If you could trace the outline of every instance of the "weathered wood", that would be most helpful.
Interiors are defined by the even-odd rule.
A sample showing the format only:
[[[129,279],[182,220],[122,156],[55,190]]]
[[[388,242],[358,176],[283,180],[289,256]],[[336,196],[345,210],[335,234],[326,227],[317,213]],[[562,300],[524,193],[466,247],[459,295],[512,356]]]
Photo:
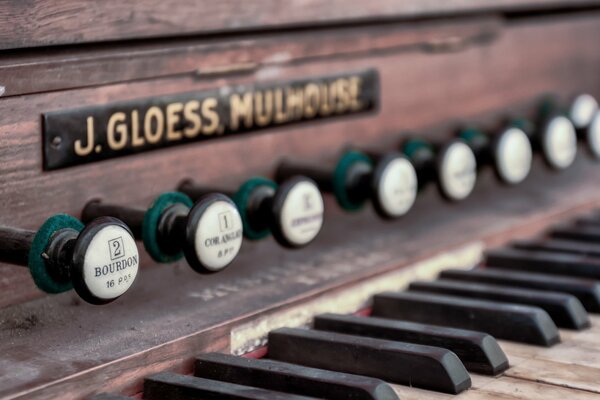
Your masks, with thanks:
[[[52,3],[41,0],[34,0],[26,3],[8,2],[0,3],[0,49],[94,42],[100,41],[222,33],[227,32],[246,32],[250,30],[266,30],[346,23],[350,22],[357,23],[376,20],[399,18],[406,19],[483,12],[537,11],[599,6],[598,0],[518,0],[470,1],[454,0],[441,3],[434,0],[409,1],[379,0],[367,3],[357,0],[337,0],[333,1],[311,0],[282,3],[277,0],[261,0],[239,6],[239,2],[231,0],[218,2],[204,1],[200,3],[192,0],[137,0],[125,2],[109,0],[99,4],[92,5],[75,0],[68,0]]]
[[[146,204],[160,192],[170,190],[183,178],[202,174],[202,182],[242,180],[246,176],[271,172],[280,157],[291,154],[311,161],[333,156],[343,143],[392,145],[399,142],[395,133],[400,129],[417,130],[461,117],[498,116],[498,110],[522,110],[521,105],[550,88],[564,95],[582,88],[600,87],[600,76],[596,73],[600,60],[595,39],[600,33],[597,17],[539,21],[535,24],[512,25],[491,45],[456,52],[430,55],[403,51],[330,60],[316,58],[310,62],[260,69],[250,76],[237,75],[215,80],[196,80],[188,76],[175,77],[82,89],[0,99],[0,167],[4,172],[0,178],[0,193],[3,199],[20,199],[2,202],[3,213],[11,219],[1,222],[34,229],[51,213],[66,212],[78,215],[84,204],[92,198],[109,197],[111,201],[130,204]],[[382,83],[382,108],[377,116],[353,119],[349,130],[347,120],[310,124],[287,129],[275,129],[263,134],[248,135],[233,141],[213,141],[210,145],[196,144],[113,160],[53,173],[41,173],[40,112],[140,97],[215,87],[224,84],[283,79],[364,68],[375,67],[380,71]],[[5,305],[39,296],[27,272],[2,266],[4,279],[0,280],[1,304]],[[544,49],[538,57],[525,63],[516,61],[527,56],[530,48]],[[568,171],[561,175],[552,175],[552,179],[575,178],[574,172]],[[450,93],[461,101],[448,102],[440,93]],[[427,135],[448,135],[447,129],[436,129]],[[466,79],[447,79],[453,71]],[[571,59],[581,60],[575,65]],[[141,264],[149,263],[146,257]],[[546,46],[549,40],[554,46]]]
[[[401,231],[396,224],[380,224],[369,213],[343,218],[338,213],[336,226],[326,224],[323,240],[310,249],[287,255],[283,263],[283,252],[271,242],[248,247],[239,264],[231,270],[199,280],[186,268],[151,269],[141,276],[139,283],[126,298],[101,310],[73,301],[71,295],[63,295],[1,310],[0,351],[4,355],[0,362],[0,398],[45,399],[49,397],[80,398],[101,391],[136,393],[141,389],[141,377],[172,368],[183,373],[191,368],[190,358],[202,351],[227,351],[231,329],[257,320],[266,326],[273,326],[263,318],[309,301],[321,302],[324,292],[334,297],[337,292],[352,288],[356,282],[366,282],[368,278],[432,255],[441,250],[476,238],[491,242],[508,239],[519,234],[519,229],[540,229],[571,214],[577,214],[593,208],[597,202],[573,208],[564,203],[569,199],[557,193],[546,196],[548,203],[525,201],[528,197],[525,190],[523,201],[501,197],[500,193],[506,190],[488,182],[481,187],[489,197],[486,208],[488,217],[501,210],[511,210],[497,223],[482,223],[482,215],[477,211],[468,219],[467,214],[481,199],[452,207],[452,213],[433,196],[423,200],[414,213],[403,220]],[[441,257],[447,262],[437,267],[457,267],[454,258]],[[380,238],[374,243],[369,232],[379,232]],[[317,312],[336,312],[341,308],[330,307]],[[74,365],[61,360],[88,360]],[[420,277],[435,276],[436,269],[428,275],[415,271]],[[351,228],[358,224],[367,230],[359,232]],[[36,358],[34,365],[22,360],[27,359]],[[110,324],[103,323],[106,315],[110,315]],[[456,231],[468,233],[457,238]],[[437,235],[430,235],[433,225]],[[343,238],[335,232],[344,232]]]
[[[546,360],[536,360],[527,361],[519,364],[507,372],[505,376],[527,380],[535,382],[545,383],[562,387],[577,389],[600,394],[600,385],[597,378],[600,373],[600,368],[595,368],[574,364],[562,362],[554,362]]]
[[[500,346],[507,354],[510,361],[514,357],[518,357],[525,360],[537,359],[560,363],[578,365],[591,368],[600,368],[600,351],[589,344],[584,342],[577,342],[570,340],[552,348],[546,349],[536,348],[506,341],[500,341]],[[515,362],[515,366],[521,363]]]
[[[508,377],[503,377],[488,382],[476,390],[484,395],[483,399],[517,399],[540,400],[558,400],[568,398],[575,398],[583,400],[594,399],[597,395],[586,391],[563,388],[553,385],[549,385],[517,379],[512,379]]]
[[[334,29],[317,30],[312,34],[300,30],[279,35],[264,32],[252,36],[247,45],[228,37],[213,40],[167,41],[143,44],[139,54],[117,54],[107,46],[88,52],[82,48],[65,48],[45,62],[36,51],[12,53],[0,63],[11,70],[11,79],[20,79],[14,89],[0,78],[8,94],[50,92],[0,98],[0,223],[35,229],[49,214],[64,211],[77,215],[89,199],[99,197],[133,205],[147,204],[157,193],[172,189],[181,178],[199,175],[202,182],[237,181],[258,173],[269,174],[282,155],[318,160],[334,156],[343,144],[392,146],[398,143],[398,130],[436,127],[425,136],[448,136],[448,119],[465,118],[492,120],[507,112],[530,112],[533,97],[551,89],[564,97],[582,89],[600,95],[598,40],[600,30],[598,13],[586,15],[517,20],[500,29],[495,18],[419,25],[413,36],[394,21],[381,27],[363,24],[345,38]],[[420,197],[415,210],[398,224],[380,224],[369,211],[349,217],[328,201],[326,231],[312,247],[291,254],[268,241],[245,245],[241,258],[231,269],[215,276],[199,278],[182,265],[143,269],[137,286],[123,300],[99,310],[78,302],[70,293],[15,306],[6,306],[40,296],[27,272],[3,265],[0,272],[0,344],[0,398],[80,398],[104,391],[134,394],[140,391],[142,376],[166,370],[189,372],[192,359],[199,351],[228,351],[231,330],[262,316],[319,299],[447,249],[477,238],[498,245],[516,234],[530,234],[571,212],[587,210],[599,200],[597,169],[582,155],[573,168],[561,174],[551,174],[536,160],[534,172],[525,184],[514,188],[499,187],[485,170],[474,196],[461,204],[446,206],[429,190]],[[201,145],[192,145],[50,173],[41,173],[41,112],[258,81],[284,80],[375,67],[382,76],[382,108],[377,116],[310,124]],[[60,3],[64,12],[45,16],[47,25],[35,30],[40,37],[26,45],[39,45],[56,26],[50,21],[62,18],[71,28],[94,13],[96,34],[111,35],[94,5],[81,10],[81,20],[70,18],[69,0]],[[16,35],[26,42],[31,26],[18,22],[46,8],[36,1],[13,21],[22,28]],[[463,12],[483,3],[460,1]],[[492,32],[497,40],[469,42]],[[98,40],[87,35],[91,30],[82,30],[78,40]],[[211,28],[192,17],[194,29]],[[545,7],[551,3],[533,0],[527,3]],[[0,11],[0,31],[9,24],[3,23],[4,13]],[[496,4],[515,5],[516,0],[503,0]],[[407,7],[401,2],[385,2],[394,7]],[[123,44],[118,49],[128,50],[138,45]],[[289,47],[289,59],[279,54]],[[48,82],[49,75],[66,74]],[[121,3],[111,13],[129,6]],[[75,38],[71,30],[61,37]],[[462,37],[473,45],[464,47]],[[206,65],[199,57],[206,52]],[[538,391],[551,398],[543,387]],[[107,75],[100,71],[110,65]]]
[[[501,32],[502,20],[494,16],[480,16],[476,18],[409,22],[401,24],[384,24],[335,29],[253,34],[244,35],[242,40],[231,38],[205,40],[199,39],[180,40],[166,43],[154,41],[150,42],[107,45],[89,45],[76,48],[58,49],[50,54],[34,50],[4,55],[0,60],[0,83],[4,88],[3,97],[56,90],[111,84],[134,80],[186,75],[193,79],[217,79],[236,74],[251,74],[263,68],[274,68],[280,65],[313,61],[317,59],[347,57],[367,57],[374,54],[400,51],[427,52],[435,48],[472,46],[492,40]],[[314,46],[315,37],[319,37],[319,46]]]
[[[419,400],[425,398],[435,400],[448,400],[452,399],[461,400],[495,400],[499,399],[514,400],[559,400],[567,398],[575,398],[583,400],[592,400],[597,398],[597,394],[586,391],[567,388],[503,376],[499,378],[484,382],[480,386],[474,385],[473,389],[455,396],[436,393],[428,391],[398,386],[394,386],[394,388],[401,399],[406,400]]]
[[[600,373],[600,353],[597,348],[578,341],[569,340],[551,349],[536,349],[532,347],[506,342],[500,342],[501,346],[506,352],[510,360],[515,360],[513,367],[506,372],[506,376],[542,383],[600,393],[600,385],[596,378]]]
[[[569,332],[565,331],[564,339],[568,342],[579,343],[585,346],[591,347],[595,347],[600,348],[600,317],[596,315],[590,315],[590,320],[592,321],[592,325],[590,329],[585,331],[579,332]]]

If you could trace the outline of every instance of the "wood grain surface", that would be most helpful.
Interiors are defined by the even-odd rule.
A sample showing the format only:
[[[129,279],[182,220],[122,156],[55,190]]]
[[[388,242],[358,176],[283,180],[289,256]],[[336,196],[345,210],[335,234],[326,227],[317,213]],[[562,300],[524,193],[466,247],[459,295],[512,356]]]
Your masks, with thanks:
[[[128,1],[106,0],[102,2],[74,0],[50,1],[46,0],[0,1],[0,49],[9,49],[39,46],[162,37],[251,31],[326,25],[354,22],[366,22],[385,19],[414,18],[494,11],[525,11],[600,6],[599,0],[477,0],[414,0],[406,1],[384,0],[365,1],[359,0],[304,0],[289,2],[274,0],[241,1],[237,0],[208,1],[182,0],[132,0]]]
[[[62,211],[78,216],[86,201],[98,197],[117,203],[142,206],[186,177],[232,188],[247,177],[259,174],[269,175],[284,156],[324,162],[335,158],[346,144],[394,149],[409,130],[425,137],[446,137],[459,120],[470,120],[492,125],[507,114],[531,115],[538,95],[553,91],[564,99],[582,90],[600,97],[598,38],[600,34],[600,13],[552,15],[503,21],[498,15],[464,16],[454,20],[397,22],[394,18],[437,15],[566,6],[566,2],[533,0],[419,2],[354,2],[334,15],[323,11],[324,1],[294,1],[294,11],[267,0],[228,14],[234,2],[213,2],[200,17],[190,1],[144,2],[153,13],[131,12],[131,25],[120,20],[126,8],[141,7],[139,1],[84,6],[71,0],[50,3],[35,1],[0,3],[0,48],[83,42],[111,39],[246,29],[243,38],[230,36],[110,44],[87,48],[81,46],[9,52],[0,61],[0,83],[7,95],[0,100],[0,224],[36,229],[49,215]],[[460,204],[446,205],[431,187],[422,194],[414,211],[400,221],[383,224],[370,209],[353,215],[342,213],[328,197],[325,232],[309,248],[293,252],[279,248],[271,239],[255,243],[245,242],[240,259],[229,269],[213,276],[196,276],[184,263],[156,266],[144,255],[138,283],[121,300],[102,308],[81,303],[73,293],[46,297],[35,288],[26,269],[0,264],[0,399],[80,398],[106,389],[137,393],[143,375],[167,369],[187,371],[194,353],[205,350],[228,351],[231,329],[257,317],[303,303],[477,239],[495,245],[517,235],[528,235],[561,218],[600,205],[600,168],[582,152],[574,166],[561,174],[549,172],[538,158],[531,177],[515,189],[498,185],[489,171],[483,171],[473,197]],[[251,82],[269,82],[358,70],[375,67],[381,75],[381,109],[377,115],[306,124],[228,139],[177,147],[53,172],[42,172],[41,116],[44,112]],[[283,25],[299,27],[304,23],[332,23],[343,18],[364,21],[352,28],[295,29],[279,34],[270,30]],[[522,378],[502,378],[536,397],[550,393],[543,385],[522,383]],[[581,0],[568,3],[577,6],[599,2]],[[388,20],[382,25],[370,22],[375,18]],[[183,21],[175,30],[171,18]],[[260,33],[247,31],[260,26]]]
[[[523,380],[502,376],[501,378],[485,380],[478,386],[474,385],[472,389],[455,396],[427,391],[395,385],[394,388],[402,400],[419,400],[425,398],[433,400],[447,400],[451,399],[462,400],[521,400],[525,399],[530,400],[558,400],[567,398],[571,399],[586,400],[593,400],[597,398],[597,394],[585,391],[546,384],[528,380]]]
[[[140,391],[142,376],[170,368],[187,372],[194,354],[207,350],[230,351],[230,331],[251,322],[321,298],[341,293],[355,285],[475,241],[494,245],[518,236],[529,236],[551,224],[585,212],[600,205],[598,166],[582,157],[573,168],[562,174],[551,173],[537,160],[534,173],[523,186],[514,188],[498,186],[489,170],[484,173],[474,196],[460,204],[445,204],[434,190],[427,190],[414,211],[401,221],[392,224],[378,221],[371,210],[352,215],[343,215],[328,201],[328,217],[324,232],[314,246],[294,252],[281,249],[271,239],[257,244],[245,243],[240,259],[230,268],[217,275],[199,276],[183,265],[146,269],[132,290],[116,302],[104,307],[96,307],[80,302],[72,292],[0,309],[0,399],[82,398],[92,393],[110,390],[133,394]]]
[[[186,75],[193,79],[212,79],[235,74],[252,74],[261,69],[283,65],[353,57],[369,56],[373,54],[406,51],[433,51],[437,49],[465,47],[491,40],[498,34],[503,22],[498,16],[489,15],[457,20],[429,20],[401,23],[381,23],[373,26],[326,28],[287,32],[269,32],[243,35],[243,41],[236,37],[210,40],[193,38],[168,42],[150,41],[139,43],[87,45],[74,48],[58,49],[48,52],[33,50],[5,54],[0,60],[0,84],[4,85],[4,97],[18,95],[93,86],[162,77]],[[314,45],[316,37],[319,41],[319,46]]]
[[[323,162],[338,155],[342,147],[349,143],[390,148],[398,145],[403,132],[412,130],[426,136],[448,136],[450,125],[461,119],[499,118],[511,110],[519,114],[532,112],[531,100],[550,90],[565,97],[580,90],[600,94],[600,76],[596,73],[600,60],[596,38],[600,36],[600,17],[595,14],[584,17],[553,18],[506,26],[494,41],[443,52],[424,52],[420,49],[380,52],[376,50],[344,57],[319,58],[262,67],[249,74],[236,74],[200,80],[190,75],[173,76],[93,87],[0,98],[0,206],[0,224],[36,229],[50,215],[61,211],[78,215],[86,202],[97,197],[116,203],[145,206],[159,193],[174,189],[177,183],[188,176],[200,181],[233,187],[248,177],[259,174],[269,175],[280,159],[290,156]],[[354,117],[330,122],[308,123],[284,129],[272,129],[265,133],[242,135],[233,140],[225,139],[204,144],[193,144],[43,174],[41,164],[41,113],[49,111],[178,92],[256,81],[275,81],[370,68],[378,68],[381,78],[381,110],[376,116]],[[0,266],[1,305],[12,304],[40,296],[26,269]],[[329,36],[326,32],[314,40],[326,43]],[[370,27],[361,32],[369,37]],[[531,57],[531,49],[536,49],[536,57]],[[142,263],[148,265],[148,257]]]

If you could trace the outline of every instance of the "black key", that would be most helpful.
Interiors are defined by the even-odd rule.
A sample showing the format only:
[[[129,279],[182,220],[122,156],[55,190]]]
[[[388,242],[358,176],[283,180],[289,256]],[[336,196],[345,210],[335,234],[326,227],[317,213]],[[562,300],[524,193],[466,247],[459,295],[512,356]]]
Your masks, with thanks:
[[[491,267],[505,269],[536,272],[548,274],[568,275],[574,277],[581,277],[595,279],[600,279],[600,259],[571,254],[540,251],[531,251],[508,248],[503,249],[487,251],[486,256],[485,264]]]
[[[508,359],[494,338],[486,333],[403,321],[398,321],[374,317],[368,318],[350,315],[325,314],[314,317],[314,328],[320,330],[405,342],[445,348],[456,354],[469,371],[490,375],[496,375],[506,370],[509,366]]]
[[[600,313],[600,283],[594,280],[581,278],[573,278],[564,276],[525,272],[510,271],[488,267],[466,271],[464,270],[446,270],[441,272],[440,277],[447,280],[455,280],[459,281],[487,283],[540,290],[560,292],[568,293],[578,298],[588,312]]]
[[[593,226],[579,225],[567,225],[558,227],[550,231],[549,234],[552,237],[564,239],[583,241],[585,242],[600,243],[600,227]]]
[[[600,257],[600,245],[592,243],[572,240],[560,239],[551,239],[539,240],[540,239],[532,240],[520,240],[512,242],[510,246],[517,248],[527,250],[537,250],[553,252],[578,254],[593,257]]]
[[[464,366],[455,354],[448,350],[440,348],[343,334],[304,329],[282,328],[269,333],[268,344],[268,358],[323,369],[378,378],[386,381],[454,394],[468,389],[471,385],[471,380]]]
[[[585,217],[580,217],[575,220],[575,224],[578,226],[587,227],[591,227],[600,228],[600,221],[598,218],[591,216],[587,216]]]
[[[414,291],[435,293],[510,303],[521,304],[539,307],[546,311],[558,327],[580,330],[590,327],[589,317],[583,306],[577,298],[566,293],[542,291],[531,289],[525,289],[499,285],[439,280],[430,282],[414,282],[410,284],[409,290]]]
[[[497,338],[549,347],[561,341],[555,324],[545,311],[536,307],[470,299],[462,297],[413,292],[389,292],[374,296],[372,315],[380,317],[440,325],[485,332]]]
[[[209,353],[196,357],[195,368],[195,376],[215,380],[259,387],[265,389],[334,400],[344,400],[348,399],[361,400],[399,400],[398,396],[390,385],[379,379],[312,368],[265,359],[252,359],[217,353]]]
[[[250,400],[305,400],[314,398],[272,391],[253,387],[234,384],[211,380],[190,376],[164,372],[147,377],[144,381],[144,385],[143,400],[235,400],[239,399]]]

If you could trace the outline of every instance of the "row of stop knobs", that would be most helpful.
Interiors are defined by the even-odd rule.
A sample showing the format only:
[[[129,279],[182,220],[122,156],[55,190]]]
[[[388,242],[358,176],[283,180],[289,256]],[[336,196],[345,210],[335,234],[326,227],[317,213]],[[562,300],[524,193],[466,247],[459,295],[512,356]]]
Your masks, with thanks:
[[[398,151],[348,150],[332,166],[316,165],[285,161],[276,169],[275,180],[251,177],[236,190],[207,187],[187,179],[177,187],[177,191],[160,194],[147,209],[107,203],[100,200],[91,201],[83,208],[81,221],[68,215],[56,215],[48,219],[37,232],[0,226],[0,261],[28,267],[37,286],[47,293],[60,293],[74,288],[81,298],[92,304],[105,304],[116,299],[130,288],[138,273],[139,257],[136,241],[141,241],[150,257],[158,263],[172,263],[183,257],[197,273],[215,273],[229,266],[239,253],[243,237],[254,240],[271,235],[285,248],[300,248],[315,240],[323,225],[324,204],[322,193],[332,194],[340,207],[349,211],[360,210],[369,200],[378,214],[385,219],[399,218],[411,209],[421,188],[435,182],[442,196],[451,201],[462,201],[473,191],[479,169],[491,165],[499,180],[506,184],[515,185],[525,180],[531,169],[534,152],[539,152],[550,167],[557,170],[567,169],[575,160],[579,141],[583,141],[593,158],[600,159],[600,112],[597,101],[589,94],[575,96],[565,113],[552,101],[544,100],[534,120],[515,119],[502,123],[499,129],[487,131],[468,126],[458,130],[455,137],[442,143],[428,142],[421,139],[405,139]]]

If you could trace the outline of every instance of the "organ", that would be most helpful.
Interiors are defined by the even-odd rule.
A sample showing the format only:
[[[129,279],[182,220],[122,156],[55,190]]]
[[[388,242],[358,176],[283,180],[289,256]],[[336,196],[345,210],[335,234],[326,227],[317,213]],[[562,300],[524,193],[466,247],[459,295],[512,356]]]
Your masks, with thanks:
[[[0,399],[349,399],[480,399],[595,398],[599,395],[600,247],[598,155],[600,151],[599,0],[389,1],[191,1],[182,0],[87,3],[77,0],[54,3],[35,0],[23,7],[15,2],[0,3],[0,375]]]

